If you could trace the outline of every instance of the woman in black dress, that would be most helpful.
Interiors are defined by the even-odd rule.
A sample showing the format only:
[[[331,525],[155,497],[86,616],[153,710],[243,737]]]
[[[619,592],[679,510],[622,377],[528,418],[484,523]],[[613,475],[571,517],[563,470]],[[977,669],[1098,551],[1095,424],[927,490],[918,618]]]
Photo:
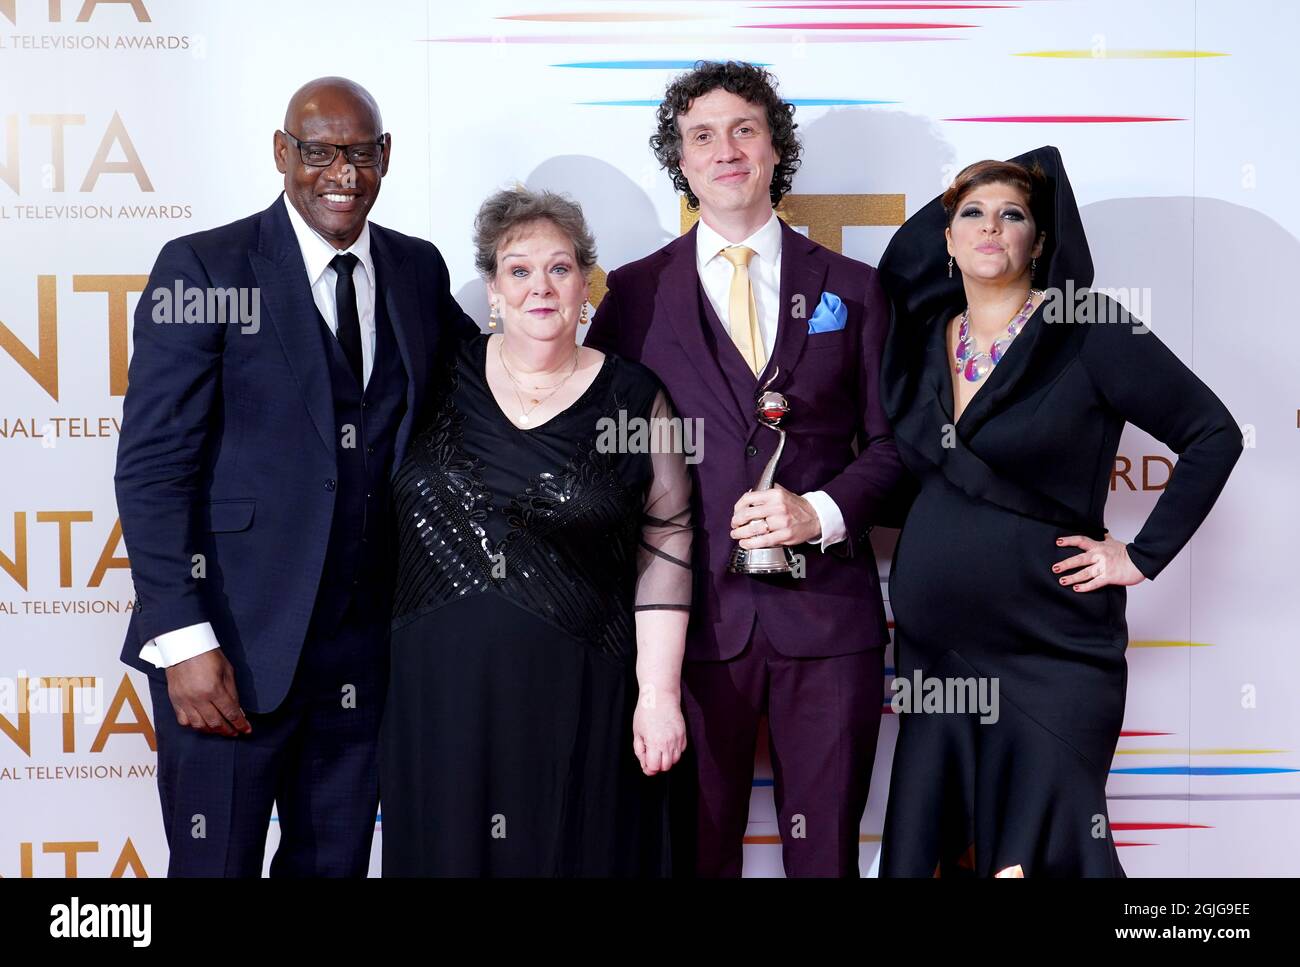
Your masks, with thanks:
[[[499,316],[504,332],[464,342],[440,378],[442,387],[394,480],[400,552],[391,649],[392,665],[381,749],[383,872],[389,876],[592,876],[668,874],[666,772],[679,758],[687,742],[679,702],[679,678],[691,592],[689,486],[685,455],[669,433],[618,436],[618,427],[672,429],[673,414],[662,387],[645,367],[577,345],[574,333],[585,315],[594,246],[578,205],[561,196],[520,190],[499,192],[484,203],[476,222],[477,266],[488,283],[494,329]]]
[[[960,172],[950,189],[911,218],[892,239],[879,267],[894,313],[883,368],[882,394],[902,458],[917,482],[916,497],[901,531],[890,576],[898,695],[918,684],[968,682],[996,700],[991,708],[930,714],[913,690],[911,712],[901,715],[883,837],[882,876],[1123,876],[1107,815],[1106,780],[1122,723],[1126,682],[1126,587],[1156,577],[1186,543],[1210,511],[1241,451],[1240,430],[1220,400],[1143,325],[1102,294],[1075,295],[1092,283],[1092,263],[1077,208],[1057,150],[1048,146],[1008,162],[980,162]],[[1104,504],[1124,423],[1134,423],[1180,455],[1168,484],[1138,535],[1127,545],[1105,531]]]

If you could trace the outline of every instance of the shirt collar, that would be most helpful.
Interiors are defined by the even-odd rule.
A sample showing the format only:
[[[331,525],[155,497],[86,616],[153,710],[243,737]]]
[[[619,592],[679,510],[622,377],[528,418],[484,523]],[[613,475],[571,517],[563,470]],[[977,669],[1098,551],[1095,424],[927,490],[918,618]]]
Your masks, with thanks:
[[[782,248],[782,234],[780,221],[774,209],[767,222],[747,238],[739,243],[730,242],[713,229],[701,218],[698,223],[697,238],[697,263],[701,268],[717,256],[723,248],[736,244],[745,246],[752,249],[757,257],[775,265],[779,259]]]
[[[356,256],[365,270],[372,286],[376,278],[371,253],[369,222],[365,221],[361,233],[351,246],[343,250],[337,249],[309,226],[285,194],[283,200],[300,247],[308,276],[309,286],[315,286],[334,257],[340,254],[350,253]]]

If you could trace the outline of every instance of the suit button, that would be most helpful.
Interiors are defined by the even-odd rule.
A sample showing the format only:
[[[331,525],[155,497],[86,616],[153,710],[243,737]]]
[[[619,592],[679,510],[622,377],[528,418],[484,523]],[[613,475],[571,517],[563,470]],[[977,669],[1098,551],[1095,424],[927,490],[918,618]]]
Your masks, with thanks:
[[[325,483],[325,489],[328,491],[334,491],[336,487],[336,481],[333,479],[327,479]]]
[[[368,446],[366,451],[368,455],[374,455],[376,449],[372,446]]]
[[[752,444],[746,446],[746,454],[751,457],[757,455],[758,451],[756,446]]]

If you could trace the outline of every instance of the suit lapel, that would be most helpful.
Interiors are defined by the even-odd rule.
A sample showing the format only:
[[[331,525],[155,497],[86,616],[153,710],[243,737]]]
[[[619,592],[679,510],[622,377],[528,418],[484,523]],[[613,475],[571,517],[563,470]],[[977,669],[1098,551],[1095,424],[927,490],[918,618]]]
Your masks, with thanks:
[[[742,432],[747,434],[754,424],[751,416],[752,400],[747,405],[737,394],[732,380],[727,377],[715,352],[711,351],[705,337],[706,320],[701,317],[701,284],[696,264],[696,227],[670,245],[668,265],[661,274],[656,295],[658,312],[666,315],[684,351],[684,355],[703,383],[714,394],[722,408],[731,415]],[[725,337],[719,345],[719,352],[736,349]]]
[[[765,382],[776,372],[772,388],[778,390],[789,383],[808,338],[808,323],[820,300],[829,266],[817,253],[815,244],[781,220],[782,244],[777,334],[775,346],[760,381]],[[803,310],[800,315],[795,314],[796,304]]]
[[[382,295],[402,361],[407,374],[406,412],[396,437],[394,468],[400,463],[417,411],[417,401],[423,398],[423,389],[426,378],[426,358],[419,300],[413,273],[406,270],[406,255],[396,247],[386,230],[371,223],[371,242],[377,273],[382,283],[377,292]]]
[[[261,230],[257,250],[249,253],[250,262],[259,285],[261,300],[268,310],[268,320],[280,343],[320,439],[332,455],[335,451],[335,422],[332,392],[317,311],[307,279],[307,271],[282,197],[262,214]]]

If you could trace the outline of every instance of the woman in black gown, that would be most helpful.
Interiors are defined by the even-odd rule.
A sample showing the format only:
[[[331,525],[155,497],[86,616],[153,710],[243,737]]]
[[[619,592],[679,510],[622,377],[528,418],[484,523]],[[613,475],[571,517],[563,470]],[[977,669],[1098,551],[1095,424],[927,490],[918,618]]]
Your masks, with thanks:
[[[1220,400],[1147,329],[1102,294],[1073,295],[1092,283],[1092,259],[1058,150],[1044,147],[1007,163],[981,162],[961,172],[950,190],[917,213],[895,235],[879,267],[894,313],[883,368],[882,398],[918,490],[900,535],[890,576],[897,680],[982,681],[997,700],[994,715],[923,712],[914,692],[911,713],[901,715],[883,837],[882,876],[1123,876],[1107,815],[1106,780],[1123,719],[1126,681],[1126,586],[1157,577],[1208,515],[1241,451],[1240,430]],[[1106,533],[1103,508],[1124,423],[1134,423],[1180,455],[1168,484],[1138,535],[1127,545]]]
[[[627,876],[668,874],[666,772],[679,758],[687,741],[679,704],[679,677],[691,591],[689,491],[685,454],[647,445],[672,436],[617,439],[613,427],[671,426],[672,411],[660,383],[640,365],[577,346],[574,333],[586,314],[587,274],[595,263],[594,246],[578,205],[558,195],[520,190],[500,192],[485,201],[476,222],[477,261],[504,332],[464,342],[438,379],[442,387],[394,480],[400,553],[391,650],[391,671],[381,750],[383,872],[387,876]]]

